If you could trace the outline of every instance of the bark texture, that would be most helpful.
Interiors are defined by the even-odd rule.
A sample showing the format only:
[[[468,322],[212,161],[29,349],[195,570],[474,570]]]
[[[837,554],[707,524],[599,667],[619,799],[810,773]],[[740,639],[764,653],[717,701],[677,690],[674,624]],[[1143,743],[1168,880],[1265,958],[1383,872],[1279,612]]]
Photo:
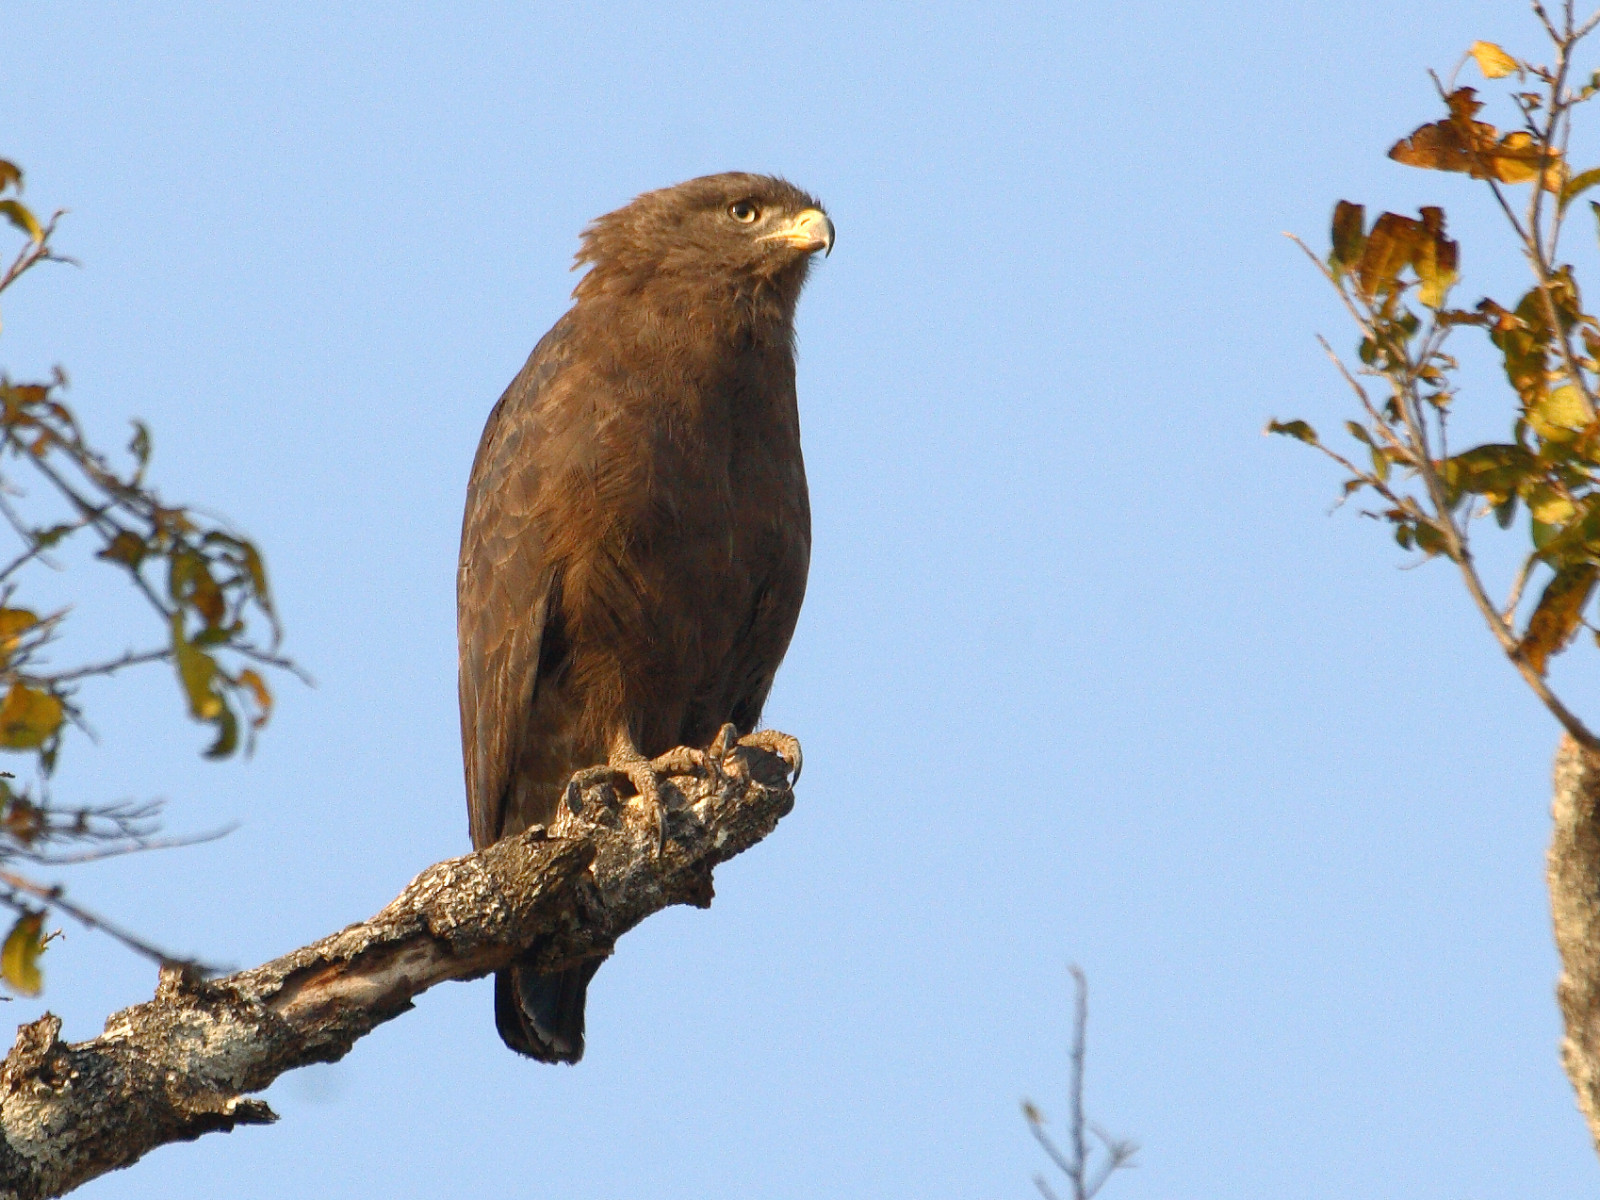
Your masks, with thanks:
[[[1561,1057],[1597,1149],[1600,1153],[1600,756],[1564,735],[1555,761],[1552,812],[1554,829],[1547,864],[1555,938],[1562,964],[1557,993],[1565,1028]]]
[[[657,852],[654,827],[633,801],[620,806],[608,786],[588,791],[581,816],[563,811],[556,823],[425,869],[377,916],[254,969],[210,981],[163,969],[154,999],[111,1015],[101,1036],[75,1045],[59,1042],[60,1020],[49,1014],[19,1029],[16,1045],[0,1066],[0,1198],[20,1200],[61,1195],[99,1175],[129,1165],[159,1145],[277,1119],[264,1102],[249,1098],[289,1069],[341,1058],[362,1035],[411,1007],[411,997],[444,980],[475,978],[505,966],[531,948],[552,968],[610,954],[616,939],[650,914],[673,904],[710,905],[713,867],[759,842],[794,805],[785,762],[760,748],[740,746],[722,778],[678,777],[668,784],[667,845]]]

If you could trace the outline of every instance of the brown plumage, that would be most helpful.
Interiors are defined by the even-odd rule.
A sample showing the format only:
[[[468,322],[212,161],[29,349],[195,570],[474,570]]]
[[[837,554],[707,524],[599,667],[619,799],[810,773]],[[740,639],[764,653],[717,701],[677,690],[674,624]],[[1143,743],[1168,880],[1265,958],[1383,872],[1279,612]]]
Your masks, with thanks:
[[[489,416],[471,472],[457,581],[461,720],[471,834],[475,848],[552,820],[575,771],[605,762],[632,780],[644,803],[660,806],[648,760],[680,745],[705,747],[728,722],[742,735],[753,730],[795,626],[805,587],[811,534],[794,384],[793,315],[813,252],[832,248],[833,227],[814,200],[780,179],[723,173],[646,194],[588,226],[576,261],[589,268],[574,291],[575,304],[542,339]],[[576,1061],[583,1051],[583,1004],[595,963],[547,976],[521,965],[496,976],[496,1026],[510,1048],[545,1061]]]

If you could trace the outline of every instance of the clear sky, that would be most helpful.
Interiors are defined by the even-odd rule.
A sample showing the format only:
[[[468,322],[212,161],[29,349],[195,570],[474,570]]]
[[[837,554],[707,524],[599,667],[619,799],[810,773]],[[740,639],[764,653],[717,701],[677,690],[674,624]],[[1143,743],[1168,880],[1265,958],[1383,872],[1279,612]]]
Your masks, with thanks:
[[[1556,971],[1542,877],[1554,725],[1503,665],[1445,567],[1412,570],[1375,524],[1329,510],[1338,479],[1303,447],[1259,434],[1268,415],[1336,425],[1346,402],[1312,335],[1352,341],[1333,300],[1282,231],[1321,241],[1336,198],[1401,210],[1442,201],[1465,242],[1466,292],[1514,296],[1514,264],[1472,185],[1386,162],[1389,143],[1436,113],[1425,68],[1447,70],[1475,37],[1536,50],[1534,21],[1515,0],[1065,4],[318,4],[22,5],[0,7],[0,153],[23,164],[36,208],[70,207],[58,241],[83,267],[42,269],[9,294],[0,360],[17,377],[64,363],[91,428],[120,443],[129,415],[151,422],[163,491],[223,510],[264,545],[294,652],[319,685],[282,687],[278,714],[252,762],[201,763],[209,731],[180,721],[174,682],[161,672],[95,689],[100,744],[71,743],[57,785],[62,798],[169,797],[174,831],[242,822],[224,842],[78,871],[74,893],[179,951],[248,966],[377,911],[422,866],[467,849],[456,718],[453,574],[465,478],[487,409],[567,302],[578,229],[643,190],[719,169],[778,171],[825,199],[839,234],[800,306],[800,392],[816,532],[808,604],[767,714],[807,748],[797,808],[768,842],[721,870],[713,909],[664,913],[625,939],[590,989],[588,1058],[574,1070],[529,1065],[499,1046],[486,982],[440,987],[337,1064],[283,1080],[268,1094],[283,1122],[171,1148],[85,1189],[84,1197],[275,1196],[1026,1197],[1042,1160],[1017,1111],[1024,1095],[1062,1117],[1070,960],[1091,977],[1090,1112],[1145,1148],[1107,1198],[1541,1197],[1592,1193],[1598,1168],[1557,1059]],[[154,969],[101,938],[72,928],[46,957],[47,996],[4,1007],[19,1022],[50,1006],[76,1039],[151,991]],[[1600,714],[1591,650],[1559,675],[1579,705]],[[1465,398],[1485,429],[1504,428],[1503,390]]]

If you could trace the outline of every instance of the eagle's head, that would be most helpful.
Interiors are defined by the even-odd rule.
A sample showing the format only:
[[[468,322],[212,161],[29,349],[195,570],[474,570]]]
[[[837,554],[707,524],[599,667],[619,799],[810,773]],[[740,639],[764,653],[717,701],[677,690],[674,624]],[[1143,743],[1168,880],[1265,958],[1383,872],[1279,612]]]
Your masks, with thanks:
[[[594,220],[585,231],[575,265],[590,268],[573,293],[578,298],[646,292],[688,292],[700,301],[732,300],[746,306],[751,300],[775,302],[785,319],[791,316],[813,254],[831,252],[835,228],[818,201],[782,178],[737,172],[706,176],[643,194],[625,206]]]

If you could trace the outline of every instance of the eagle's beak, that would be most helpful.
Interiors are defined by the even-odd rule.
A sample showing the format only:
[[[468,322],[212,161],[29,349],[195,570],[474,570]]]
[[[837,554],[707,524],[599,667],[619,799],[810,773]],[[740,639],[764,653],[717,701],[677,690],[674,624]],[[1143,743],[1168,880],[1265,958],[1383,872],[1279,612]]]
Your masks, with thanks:
[[[831,251],[835,235],[834,227],[829,217],[819,209],[805,208],[783,225],[758,240],[779,240],[803,249],[810,254],[821,249],[826,257]]]

